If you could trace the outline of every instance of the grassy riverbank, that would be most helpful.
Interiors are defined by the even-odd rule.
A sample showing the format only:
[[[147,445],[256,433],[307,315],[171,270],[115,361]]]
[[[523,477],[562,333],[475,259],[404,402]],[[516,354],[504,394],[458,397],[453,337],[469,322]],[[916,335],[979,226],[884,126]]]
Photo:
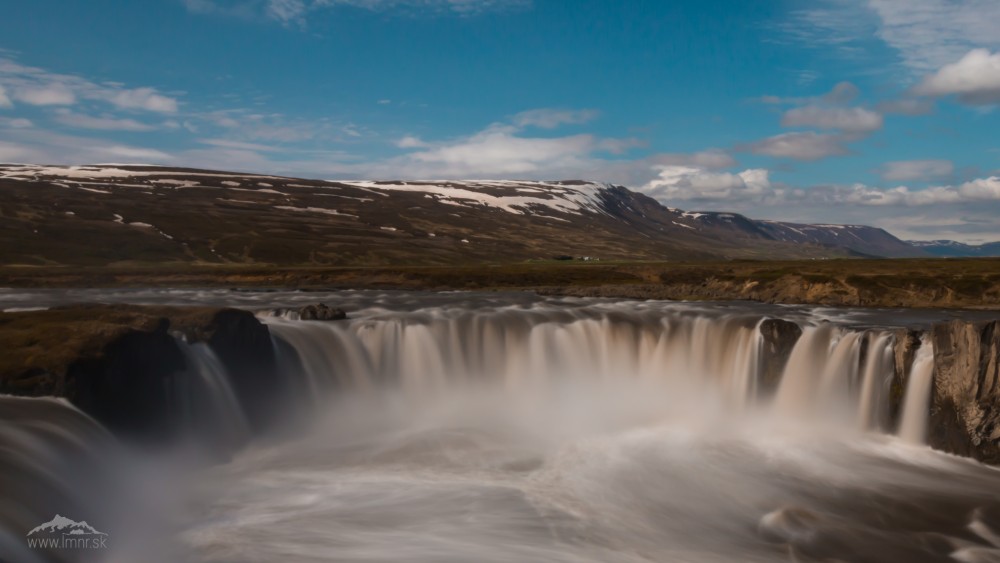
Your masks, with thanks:
[[[0,267],[0,287],[226,287],[328,289],[351,288],[445,290],[528,290],[559,294],[635,298],[707,300],[745,299],[776,303],[810,303],[832,305],[869,306],[1000,308],[1000,259],[899,259],[893,260],[732,261],[706,262],[536,262],[458,266],[335,267],[273,267],[265,265],[202,266],[180,265],[157,265],[142,267],[49,268]]]

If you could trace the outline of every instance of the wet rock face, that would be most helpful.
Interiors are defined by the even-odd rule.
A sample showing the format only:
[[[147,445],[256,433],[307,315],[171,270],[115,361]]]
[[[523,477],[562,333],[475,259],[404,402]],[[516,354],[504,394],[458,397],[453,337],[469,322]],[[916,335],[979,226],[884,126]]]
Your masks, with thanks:
[[[892,379],[889,385],[889,397],[888,408],[885,414],[887,418],[881,421],[884,427],[893,430],[898,428],[904,402],[907,383],[917,352],[921,345],[922,331],[910,329],[898,329],[894,334],[893,357],[894,366]]]
[[[760,380],[757,385],[762,394],[769,395],[775,392],[779,384],[786,364],[791,352],[803,332],[797,323],[779,319],[767,319],[761,323],[760,330],[763,338],[762,363]]]
[[[346,312],[338,308],[333,308],[321,303],[314,305],[309,305],[304,307],[299,310],[299,315],[301,320],[312,320],[325,321],[342,320],[347,318]]]
[[[977,323],[953,321],[934,326],[932,335],[935,351],[935,374],[929,433],[930,442],[933,447],[956,454],[974,457],[988,463],[1000,464],[1000,321]]]
[[[232,388],[253,430],[262,432],[273,422],[287,386],[280,377],[270,332],[251,312],[232,309],[204,309],[194,312],[182,309],[132,307],[126,310],[99,309],[87,310],[88,317],[97,319],[82,329],[70,319],[66,321],[69,333],[75,328],[90,335],[87,346],[65,351],[65,362],[40,365],[29,355],[0,381],[0,392],[31,396],[62,396],[117,435],[129,440],[160,443],[173,441],[183,433],[192,431],[193,419],[198,416],[199,406],[209,404],[199,374],[189,368],[188,359],[178,340],[182,335],[189,342],[206,342],[225,367]],[[70,310],[45,314],[72,316]],[[47,345],[57,348],[61,343],[54,340]],[[48,324],[37,330],[44,332]]]
[[[211,335],[207,343],[226,367],[235,393],[247,416],[249,422],[254,429],[260,431],[272,423],[285,394],[285,387],[278,372],[276,355],[269,330],[251,312],[234,309],[223,309],[214,317],[209,328]]]
[[[133,331],[108,344],[101,357],[77,361],[70,366],[66,375],[67,397],[80,409],[90,415],[115,434],[135,439],[170,440],[176,433],[181,415],[182,399],[176,392],[177,386],[175,379],[184,370],[186,362],[176,340],[168,332],[169,322],[164,322],[152,332]]]

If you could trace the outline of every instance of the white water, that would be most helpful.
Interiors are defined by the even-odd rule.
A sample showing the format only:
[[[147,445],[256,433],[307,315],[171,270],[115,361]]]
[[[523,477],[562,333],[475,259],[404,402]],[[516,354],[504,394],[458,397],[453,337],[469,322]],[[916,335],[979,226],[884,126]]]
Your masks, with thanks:
[[[1000,473],[967,460],[941,454],[871,430],[888,427],[888,384],[893,375],[892,333],[809,320],[778,382],[767,382],[760,315],[651,304],[612,303],[451,306],[446,302],[427,308],[372,307],[344,322],[301,322],[286,318],[266,318],[274,336],[291,347],[280,360],[295,392],[289,412],[310,412],[314,422],[282,440],[253,443],[232,460],[193,476],[157,473],[150,482],[160,509],[130,512],[138,528],[153,513],[173,526],[151,528],[176,542],[158,561],[379,561],[383,562],[662,561],[991,561],[1000,556],[992,540],[1000,524]],[[239,434],[241,408],[226,383],[240,376],[222,371],[206,348],[188,350],[215,407]],[[930,347],[923,347],[908,381],[916,386],[918,365],[926,367]],[[902,426],[917,423],[908,389]],[[125,524],[111,518],[108,529],[122,537]],[[158,552],[151,550],[141,559],[156,562]]]
[[[934,364],[933,346],[929,339],[924,338],[917,352],[908,378],[899,432],[901,438],[909,442],[918,444],[923,443],[926,437],[930,397],[932,389]]]
[[[889,384],[889,374],[892,365],[893,357],[891,336],[887,334],[881,334],[872,338],[870,335],[870,345],[873,350],[882,350],[881,354],[876,352],[869,354],[861,384],[861,398],[859,403],[858,426],[862,429],[870,429],[877,428],[884,412],[884,397]]]
[[[232,388],[229,377],[224,366],[209,346],[203,343],[191,344],[179,342],[180,347],[186,358],[189,372],[194,375],[195,387],[188,395],[193,398],[201,400],[189,405],[192,424],[191,432],[198,433],[210,431],[215,434],[213,441],[225,444],[242,444],[250,438],[250,429],[244,412]]]
[[[485,382],[526,395],[549,386],[578,382],[655,383],[664,387],[664,393],[739,411],[758,407],[762,339],[759,327],[760,319],[741,315],[713,316],[668,312],[624,314],[602,310],[498,310],[476,313],[442,310],[380,315],[339,323],[301,322],[284,318],[268,318],[271,332],[297,350],[303,374],[300,386],[305,402],[324,403],[323,395],[334,389],[370,390],[391,383],[414,395],[431,395],[447,389]],[[884,360],[892,341],[886,332],[867,334],[823,324],[808,327],[792,352],[775,399],[774,411],[792,416],[819,412],[855,421],[863,410],[870,416],[877,410],[874,380],[887,380],[893,367]],[[861,397],[860,364],[867,366],[866,396]],[[864,359],[860,355],[862,338],[873,340]]]

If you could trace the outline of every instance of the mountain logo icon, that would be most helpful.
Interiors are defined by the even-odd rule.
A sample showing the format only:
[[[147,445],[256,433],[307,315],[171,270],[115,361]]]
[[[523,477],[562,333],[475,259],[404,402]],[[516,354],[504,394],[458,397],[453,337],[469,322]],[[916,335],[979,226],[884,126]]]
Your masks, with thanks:
[[[53,519],[36,527],[27,533],[27,539],[29,547],[43,549],[85,549],[106,548],[108,534],[98,530],[84,521],[78,522],[58,514]]]

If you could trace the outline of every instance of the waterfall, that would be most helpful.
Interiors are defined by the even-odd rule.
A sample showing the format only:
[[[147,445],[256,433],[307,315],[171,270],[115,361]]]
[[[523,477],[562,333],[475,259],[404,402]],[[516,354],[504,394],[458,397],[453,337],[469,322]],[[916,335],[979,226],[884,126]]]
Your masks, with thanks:
[[[834,338],[839,336],[831,325],[825,324],[818,327],[806,327],[792,351],[784,370],[775,400],[775,408],[779,411],[791,414],[801,414],[807,412],[814,406],[813,401],[818,392],[822,377],[823,370],[828,369],[828,360]]]
[[[868,335],[870,342],[868,359],[861,382],[860,397],[858,412],[858,426],[862,429],[876,428],[880,422],[884,411],[880,408],[884,402],[884,394],[889,382],[888,375],[891,371],[893,358],[892,339],[890,334],[884,334]]]
[[[552,307],[486,309],[482,311],[429,309],[412,312],[381,312],[340,322],[300,321],[281,316],[263,317],[275,338],[287,344],[298,357],[300,379],[294,386],[302,395],[301,402],[322,406],[324,395],[335,389],[362,391],[391,385],[410,395],[431,395],[450,388],[486,384],[523,396],[574,381],[607,384],[632,380],[656,385],[666,401],[700,401],[730,413],[753,409],[768,409],[787,417],[837,419],[849,428],[875,428],[889,396],[881,389],[892,373],[892,335],[886,331],[849,329],[827,323],[807,324],[793,348],[772,401],[759,396],[764,343],[760,328],[764,318],[737,314],[713,314],[681,310],[657,311],[588,307],[569,310]]]
[[[25,534],[58,515],[88,522],[110,536],[112,550],[95,556],[114,561],[211,559],[482,560],[496,561],[701,561],[852,560],[861,552],[874,561],[928,561],[995,557],[1000,473],[928,448],[898,447],[904,440],[918,444],[925,439],[936,352],[927,337],[914,353],[901,400],[895,386],[899,330],[845,314],[745,306],[582,300],[473,300],[460,296],[429,303],[376,302],[339,321],[302,321],[295,316],[260,313],[274,344],[276,386],[255,386],[253,364],[233,361],[248,349],[178,342],[187,367],[162,381],[179,440],[164,446],[117,441],[100,424],[63,400],[0,397],[0,560],[71,560],[33,550]],[[277,422],[259,425],[258,410],[274,404]],[[898,432],[898,440],[877,433]]]
[[[933,345],[929,339],[925,338],[921,343],[908,376],[899,432],[899,436],[905,441],[918,444],[924,443],[926,436],[926,430],[933,380],[934,360]]]
[[[245,442],[250,436],[250,426],[230,382],[226,368],[207,344],[203,343],[189,344],[180,340],[179,345],[187,361],[189,373],[195,383],[192,392],[188,394],[192,403],[189,409],[188,418],[192,425],[191,432],[201,433],[211,429],[216,435],[215,443],[235,445]]]

